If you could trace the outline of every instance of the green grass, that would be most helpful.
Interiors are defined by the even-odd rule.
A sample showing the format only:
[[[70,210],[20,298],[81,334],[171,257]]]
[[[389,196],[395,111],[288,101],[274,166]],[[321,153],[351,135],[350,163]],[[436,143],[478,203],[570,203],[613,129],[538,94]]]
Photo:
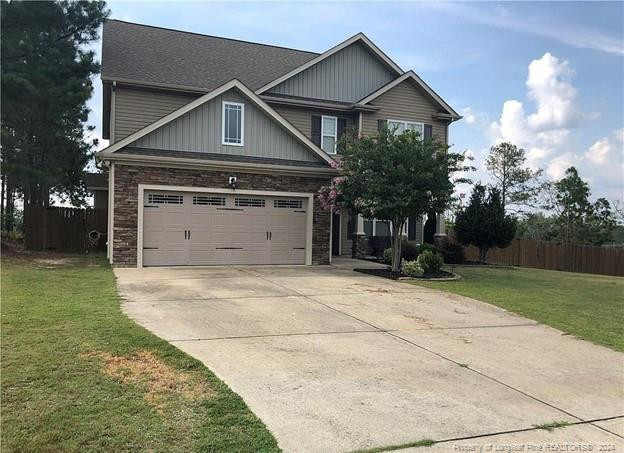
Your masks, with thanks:
[[[485,266],[455,266],[454,271],[462,276],[462,280],[447,282],[410,282],[417,285],[455,293],[493,304],[581,338],[620,351],[624,351],[624,278],[587,274],[561,272],[537,269]]]
[[[58,265],[13,257],[2,260],[1,355],[2,364],[1,411],[2,451],[230,451],[234,452],[279,451],[275,440],[263,424],[246,406],[242,400],[200,363],[132,322],[121,312],[112,271],[102,258],[74,258],[72,263]]]

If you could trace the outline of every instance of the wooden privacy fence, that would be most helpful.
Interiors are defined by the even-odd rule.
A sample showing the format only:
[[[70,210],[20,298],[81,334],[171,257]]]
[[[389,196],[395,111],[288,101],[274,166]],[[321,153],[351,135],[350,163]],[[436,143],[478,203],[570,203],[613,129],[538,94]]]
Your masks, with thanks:
[[[590,246],[584,245],[562,244],[551,242],[523,239],[514,239],[511,245],[503,249],[496,248],[488,251],[487,258],[487,263],[564,271],[620,276],[624,276],[624,248]],[[465,250],[466,260],[479,261],[479,249],[473,246],[468,246]]]
[[[107,211],[103,209],[89,209],[54,207],[28,206],[24,210],[25,245],[28,250],[54,250],[64,252],[81,253],[94,249],[101,249],[106,240],[107,224]],[[96,243],[88,238],[91,231],[98,231],[103,236]]]

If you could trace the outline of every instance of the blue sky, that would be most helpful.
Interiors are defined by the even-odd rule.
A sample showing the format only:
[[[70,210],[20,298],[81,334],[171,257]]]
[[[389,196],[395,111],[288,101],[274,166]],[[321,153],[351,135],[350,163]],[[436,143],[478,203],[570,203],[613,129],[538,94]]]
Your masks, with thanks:
[[[249,2],[123,2],[111,1],[112,18],[196,32],[322,52],[361,30],[405,70],[413,69],[465,118],[450,127],[450,141],[458,151],[469,150],[479,169],[472,179],[488,181],[481,164],[491,144],[509,139],[526,149],[531,167],[544,169],[548,178],[558,178],[569,165],[575,165],[591,186],[594,197],[605,196],[611,200],[622,199],[624,170],[624,2],[503,2],[499,3],[401,2],[332,2]],[[97,81],[90,122],[99,129],[101,125],[101,84]]]

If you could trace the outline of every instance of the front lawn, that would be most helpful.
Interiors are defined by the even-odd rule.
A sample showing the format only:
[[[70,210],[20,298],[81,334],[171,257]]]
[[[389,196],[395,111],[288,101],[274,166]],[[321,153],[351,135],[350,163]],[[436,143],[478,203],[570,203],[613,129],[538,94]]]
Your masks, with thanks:
[[[68,258],[49,256],[45,259],[23,258],[13,256],[2,260],[1,358],[2,362],[1,411],[2,451],[233,451],[279,451],[276,442],[260,420],[250,412],[242,400],[200,363],[132,322],[121,312],[112,271],[102,258]]]
[[[462,276],[462,280],[450,282],[412,282],[417,285],[448,291],[490,303],[587,340],[624,352],[624,278],[587,274],[562,272],[536,269],[486,266],[455,266],[454,271]]]

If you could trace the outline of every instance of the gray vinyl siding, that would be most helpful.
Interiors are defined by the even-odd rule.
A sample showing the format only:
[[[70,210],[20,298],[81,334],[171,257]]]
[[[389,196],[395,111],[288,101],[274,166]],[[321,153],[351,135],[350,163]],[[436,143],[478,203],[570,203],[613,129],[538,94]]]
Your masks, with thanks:
[[[317,156],[298,141],[288,132],[236,90],[231,90],[207,102],[169,123],[146,135],[129,146],[141,148],[236,155],[315,162],[319,160]],[[244,146],[222,145],[222,101],[230,101],[244,104],[244,133],[243,138]]]
[[[418,122],[432,125],[433,136],[442,142],[447,144],[447,124],[442,121],[435,120],[432,116],[438,113],[439,109],[420,92],[422,91],[407,79],[369,103],[380,108],[377,112],[371,113],[364,113],[362,120],[362,131],[363,135],[371,135],[377,132],[379,119],[387,120],[388,119]]]
[[[321,115],[334,116],[346,119],[346,127],[351,129],[355,124],[354,116],[343,112],[335,112],[321,111],[292,107],[280,106],[276,105],[271,107],[285,119],[306,136],[311,139],[311,126],[312,116],[323,116]]]
[[[269,90],[272,93],[310,98],[351,102],[356,102],[394,79],[396,75],[381,62],[378,57],[374,56],[360,43],[354,43]]]
[[[118,141],[135,132],[143,128],[194,100],[197,96],[165,92],[151,91],[122,87],[115,88],[114,137],[114,142]]]

